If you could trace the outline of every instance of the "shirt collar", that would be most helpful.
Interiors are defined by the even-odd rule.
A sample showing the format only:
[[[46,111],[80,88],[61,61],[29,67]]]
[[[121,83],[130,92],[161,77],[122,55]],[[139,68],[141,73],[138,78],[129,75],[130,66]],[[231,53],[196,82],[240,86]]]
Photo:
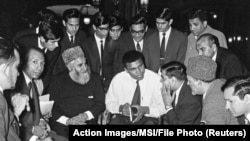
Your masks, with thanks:
[[[96,33],[94,34],[95,40],[98,42],[96,43],[100,43],[101,40],[103,41],[103,45],[105,45],[105,38],[101,39],[97,36]]]
[[[245,116],[248,120],[249,122],[250,120],[250,113],[246,114]]]
[[[3,95],[3,89],[0,85],[0,91]]]
[[[23,70],[23,72],[26,84],[28,85],[31,81],[31,80]]]

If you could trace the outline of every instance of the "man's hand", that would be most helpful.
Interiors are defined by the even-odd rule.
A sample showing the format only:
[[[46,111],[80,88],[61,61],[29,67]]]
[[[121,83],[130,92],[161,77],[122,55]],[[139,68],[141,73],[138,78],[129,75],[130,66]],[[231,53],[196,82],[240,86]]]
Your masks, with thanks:
[[[48,134],[47,130],[46,130],[39,126],[33,126],[32,132],[36,137],[37,135],[39,139],[45,139],[48,135]]]
[[[130,116],[130,110],[129,112],[130,105],[127,103],[123,104],[125,105],[120,105],[119,110],[121,113],[122,111],[122,115],[126,116]]]
[[[52,131],[51,130],[50,126],[49,125],[46,121],[47,120],[41,119],[40,120],[39,125],[40,127],[48,132]]]
[[[30,111],[29,99],[28,95],[26,95],[18,93],[19,94],[15,94],[13,97],[12,95],[11,102],[14,108],[14,111],[15,115],[19,117],[25,108],[27,111]]]
[[[132,105],[131,107],[133,107],[137,109],[137,113],[133,115],[136,116],[137,116],[135,120],[131,122],[133,123],[138,122],[145,114],[149,114],[149,107],[136,105]]]
[[[163,100],[165,106],[171,106],[174,98],[174,96],[171,96],[170,93],[171,93],[170,89],[170,85],[169,84],[166,88],[165,86],[164,83],[161,89],[161,92]]]
[[[78,115],[71,118],[67,120],[66,124],[69,125],[83,125],[87,124],[85,123],[88,119],[88,117],[86,113],[82,113]]]

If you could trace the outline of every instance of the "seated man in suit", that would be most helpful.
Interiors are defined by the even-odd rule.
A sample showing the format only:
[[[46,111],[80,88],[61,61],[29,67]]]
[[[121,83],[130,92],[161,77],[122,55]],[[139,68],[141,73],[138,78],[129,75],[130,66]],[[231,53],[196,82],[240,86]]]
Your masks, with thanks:
[[[230,79],[230,78],[238,76],[248,76],[249,74],[248,70],[247,69],[244,64],[240,61],[238,57],[229,50],[226,49],[219,46],[219,41],[217,37],[211,34],[207,33],[202,35],[197,39],[196,48],[198,52],[199,55],[203,55],[209,57],[214,60],[217,64],[216,78]]]
[[[10,110],[8,105],[6,99],[3,94],[4,90],[13,89],[15,86],[17,78],[19,74],[17,69],[20,62],[20,56],[17,50],[13,44],[6,40],[2,38],[0,40],[0,120],[0,139],[4,141],[20,141],[18,134],[19,128],[14,116],[13,112]],[[20,114],[23,111],[25,106],[18,105],[22,107]]]
[[[190,86],[193,95],[201,95],[203,96],[202,107],[202,114],[201,123],[204,124],[212,125],[216,124],[219,125],[234,124],[238,124],[237,120],[232,115],[226,108],[225,110],[226,103],[225,99],[223,97],[223,93],[220,87],[224,84],[225,80],[221,79],[215,79],[215,77],[217,65],[211,58],[204,56],[197,56],[189,59],[188,65],[187,68],[187,73],[188,85]]]
[[[202,101],[201,97],[192,95],[191,89],[190,88],[187,84],[186,73],[186,67],[181,63],[174,61],[166,64],[161,67],[162,83],[163,83],[162,92],[163,99],[167,112],[163,117],[163,124],[171,124],[175,125],[182,124],[200,124],[201,117]]]
[[[134,50],[126,52],[123,58],[124,71],[117,74],[112,80],[106,96],[106,101],[107,110],[114,114],[115,114],[111,120],[109,124],[116,124],[127,125],[136,124],[153,125],[158,124],[158,118],[166,112],[164,106],[165,108],[161,95],[161,84],[159,75],[149,70],[145,69],[144,58],[142,53]]]
[[[95,72],[91,71],[87,63],[87,60],[83,51],[80,46],[76,46],[68,49],[63,52],[62,57],[68,70],[59,74],[55,76],[49,89],[49,93],[51,94],[51,99],[55,101],[54,105],[52,109],[51,126],[57,133],[63,136],[68,137],[68,125],[97,124],[97,119],[100,113],[102,113],[105,109],[105,102],[104,104],[105,97],[102,86],[100,76]]]
[[[250,125],[250,102],[250,78],[242,77],[236,77],[225,81],[227,82],[223,85],[222,89],[224,92],[224,97],[226,101],[226,109],[230,110],[233,115],[234,116],[238,118],[239,124],[244,125]]]
[[[20,94],[29,96],[29,103],[31,108],[30,111],[26,111],[26,110],[20,115],[19,119],[22,126],[21,127],[21,132],[20,136],[23,141],[53,140],[50,138],[52,137],[56,140],[66,140],[66,139],[59,137],[54,133],[50,133],[50,128],[48,124],[42,117],[40,110],[39,100],[39,96],[38,91],[42,91],[42,89],[43,89],[41,80],[38,79],[42,73],[44,68],[45,60],[43,52],[38,48],[32,47],[22,52],[21,57],[22,62],[21,66],[20,75],[19,79],[17,80],[17,84],[16,88],[11,92],[16,93],[22,93]]]

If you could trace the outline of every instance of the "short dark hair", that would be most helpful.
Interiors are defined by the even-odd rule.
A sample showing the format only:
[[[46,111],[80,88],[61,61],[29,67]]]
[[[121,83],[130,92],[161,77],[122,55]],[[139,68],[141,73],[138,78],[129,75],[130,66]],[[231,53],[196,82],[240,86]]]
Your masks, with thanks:
[[[211,44],[215,44],[218,48],[220,46],[218,38],[216,36],[209,33],[207,33],[202,35],[197,39],[197,43],[200,39],[206,38],[209,42]]]
[[[121,19],[117,16],[115,15],[113,15],[109,17],[109,27],[110,29],[115,26],[121,26],[122,27]]]
[[[196,9],[191,9],[188,14],[188,19],[192,19],[199,18],[201,22],[202,21],[203,22],[208,20],[207,12],[204,10],[198,9],[194,8]]]
[[[226,91],[224,90],[230,87],[233,87],[234,89],[233,95],[238,95],[241,100],[243,100],[245,95],[248,94],[250,95],[250,77],[247,77],[241,76],[239,77],[235,77],[228,79],[222,87],[221,90],[224,91]]]
[[[61,22],[58,17],[53,11],[49,9],[43,8],[42,10],[38,11],[38,13],[33,16],[32,21],[33,25],[35,26],[39,26],[39,23],[43,21],[53,21],[58,23],[62,23]]]
[[[185,65],[181,63],[176,61],[171,61],[173,62],[170,62],[166,64],[164,64],[161,68],[162,74],[164,71],[166,75],[171,78],[171,77],[175,77],[179,80],[186,80],[186,69]]]
[[[74,8],[70,9],[68,9],[63,12],[63,19],[66,23],[68,20],[68,19],[73,18],[77,18],[81,19],[81,14],[78,9]]]
[[[47,42],[49,40],[54,40],[60,38],[62,38],[63,34],[61,25],[60,24],[53,21],[43,21],[39,26],[39,31],[38,35],[44,37],[45,41]]]
[[[134,25],[143,24],[144,24],[145,27],[147,25],[147,21],[145,17],[140,14],[138,14],[134,16],[131,21],[130,26]]]
[[[130,63],[134,62],[138,60],[142,60],[145,67],[146,67],[145,64],[145,59],[143,54],[142,53],[135,50],[133,50],[126,52],[123,56],[122,61],[125,68],[126,68],[126,64],[129,63]]]
[[[97,12],[93,17],[93,24],[97,27],[101,26],[102,25],[109,24],[109,22],[108,17],[101,12]]]
[[[43,50],[37,47],[32,46],[28,48],[24,48],[24,49],[20,51],[20,65],[21,69],[23,69],[27,67],[27,63],[29,59],[31,50],[34,50],[42,54],[43,54],[43,55],[45,58]]]
[[[171,9],[167,8],[160,8],[156,13],[156,18],[163,19],[166,21],[170,21],[168,20],[172,19],[172,14],[173,14]]]
[[[13,58],[15,55],[14,56],[14,51],[16,48],[15,44],[9,40],[8,40],[1,38],[0,39],[0,64],[1,64],[5,63],[9,61],[9,59]]]

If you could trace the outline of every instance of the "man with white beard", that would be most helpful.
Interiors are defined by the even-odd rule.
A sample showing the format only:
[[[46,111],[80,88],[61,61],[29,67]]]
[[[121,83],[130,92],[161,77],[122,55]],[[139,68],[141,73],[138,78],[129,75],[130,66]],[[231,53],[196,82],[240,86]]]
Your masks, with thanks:
[[[84,53],[80,46],[69,48],[63,52],[62,57],[67,67],[67,71],[61,73],[55,76],[50,86],[49,91],[51,95],[51,99],[55,101],[52,111],[51,126],[54,131],[63,136],[68,137],[68,125],[97,124],[98,115],[105,110],[105,105],[104,101],[105,97],[102,86],[101,81],[99,74],[91,71],[88,64]]]

